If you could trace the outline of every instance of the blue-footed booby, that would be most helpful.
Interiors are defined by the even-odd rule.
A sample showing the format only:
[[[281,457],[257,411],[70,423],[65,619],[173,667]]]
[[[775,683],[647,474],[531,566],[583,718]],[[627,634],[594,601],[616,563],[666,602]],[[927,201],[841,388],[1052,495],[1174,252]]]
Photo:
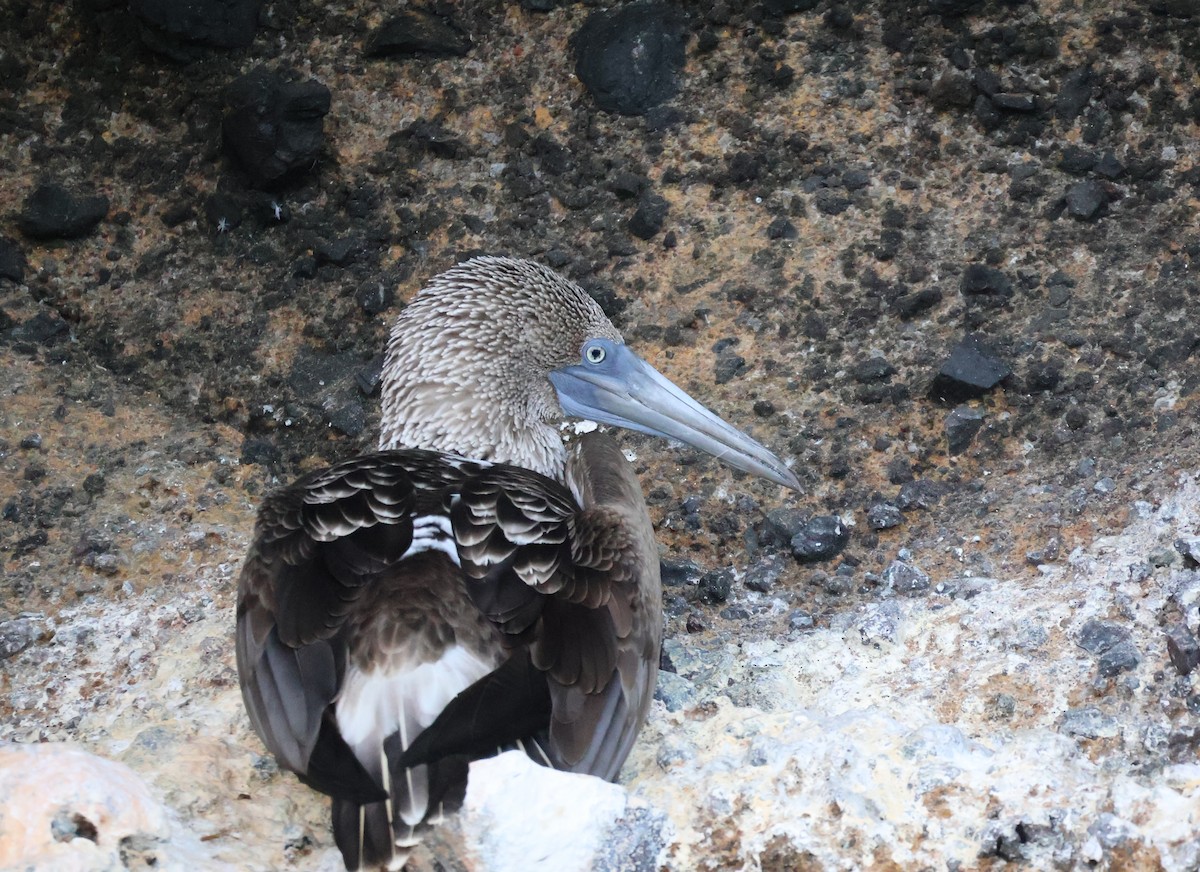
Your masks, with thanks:
[[[652,526],[634,470],[611,437],[594,432],[565,447],[559,430],[564,417],[584,418],[678,440],[785,487],[800,489],[785,462],[699,404],[630,350],[597,304],[578,286],[537,263],[500,257],[476,257],[434,278],[399,315],[391,332],[383,374],[380,450],[315,472],[265,498],[240,578],[237,617],[237,658],[243,696],[254,728],[282,767],[331,798],[333,832],[348,869],[401,868],[424,830],[464,800],[469,762],[515,747],[549,766],[614,780],[632,747],[654,693],[662,631],[659,559]]]

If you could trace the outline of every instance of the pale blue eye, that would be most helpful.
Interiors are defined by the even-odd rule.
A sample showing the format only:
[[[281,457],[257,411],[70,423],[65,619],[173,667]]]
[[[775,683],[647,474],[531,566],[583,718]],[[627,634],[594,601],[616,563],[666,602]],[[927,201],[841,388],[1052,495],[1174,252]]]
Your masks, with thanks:
[[[588,363],[595,364],[599,364],[604,361],[606,354],[605,348],[598,344],[587,346],[584,350],[584,358]]]

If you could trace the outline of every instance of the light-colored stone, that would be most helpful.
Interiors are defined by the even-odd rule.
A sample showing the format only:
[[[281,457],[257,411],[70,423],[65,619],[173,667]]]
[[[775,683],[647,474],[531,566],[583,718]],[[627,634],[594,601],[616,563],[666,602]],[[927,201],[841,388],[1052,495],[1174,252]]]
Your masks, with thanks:
[[[195,836],[171,822],[172,815],[156,800],[143,780],[129,767],[97,756],[74,744],[52,743],[26,745],[5,743],[0,750],[0,868],[97,872],[130,868],[136,861],[161,870],[233,869],[209,856]]]

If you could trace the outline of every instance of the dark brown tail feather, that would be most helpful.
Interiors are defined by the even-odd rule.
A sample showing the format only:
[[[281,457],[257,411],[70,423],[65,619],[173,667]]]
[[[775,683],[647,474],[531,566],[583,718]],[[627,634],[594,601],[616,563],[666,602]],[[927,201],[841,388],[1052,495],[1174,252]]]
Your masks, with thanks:
[[[440,818],[458,810],[465,799],[469,759],[460,755],[441,759],[425,767],[429,782],[429,803],[425,819],[414,828],[405,823],[396,811],[389,822],[387,802],[378,802],[361,805],[353,800],[331,798],[331,817],[335,840],[348,871],[401,868],[415,844]],[[393,786],[404,784],[403,767],[393,765],[391,776]],[[399,750],[399,741],[396,735],[385,742],[385,752]],[[398,759],[395,753],[387,753],[390,761]]]

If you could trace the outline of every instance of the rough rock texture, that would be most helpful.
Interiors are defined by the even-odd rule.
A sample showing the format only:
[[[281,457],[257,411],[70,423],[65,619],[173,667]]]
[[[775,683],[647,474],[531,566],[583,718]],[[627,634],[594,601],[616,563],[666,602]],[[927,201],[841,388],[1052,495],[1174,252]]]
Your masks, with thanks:
[[[215,863],[197,838],[172,822],[172,814],[155,799],[148,787],[129,767],[94,755],[69,743],[25,744],[0,743],[0,794],[5,800],[0,818],[0,868],[70,869],[85,872],[146,866],[158,869],[234,868]]]
[[[676,95],[636,117],[603,110],[575,76],[571,38],[595,10],[590,4],[486,2],[430,5],[471,39],[468,54],[364,61],[367,39],[398,10],[355,1],[226,5],[257,9],[250,45],[232,52],[188,43],[192,64],[175,67],[144,47],[125,3],[0,4],[0,237],[6,240],[0,314],[0,741],[73,744],[131,768],[175,819],[168,844],[191,832],[211,860],[241,869],[337,869],[323,800],[276,770],[246,723],[233,670],[233,581],[263,494],[273,485],[374,443],[380,354],[391,318],[426,279],[474,251],[536,257],[583,284],[657,368],[793,462],[806,492],[795,496],[644,436],[620,436],[643,481],[668,566],[660,699],[624,776],[631,793],[612,833],[579,841],[646,869],[999,868],[1195,869],[1198,859],[1196,634],[1200,633],[1197,270],[1200,29],[1195,4],[742,1],[688,5]],[[332,93],[317,163],[269,194],[253,189],[222,155],[222,91],[242,74],[295,69]],[[108,215],[81,239],[27,239],[19,212],[41,179],[108,198]],[[416,870],[461,868],[489,838],[529,833],[525,807],[510,827],[482,800],[414,860]],[[986,381],[939,393],[937,373],[966,335],[980,337]],[[620,791],[537,772],[533,791],[615,810]],[[839,519],[834,556],[802,565],[790,543],[812,518]],[[500,782],[479,773],[478,796],[499,796]]]

